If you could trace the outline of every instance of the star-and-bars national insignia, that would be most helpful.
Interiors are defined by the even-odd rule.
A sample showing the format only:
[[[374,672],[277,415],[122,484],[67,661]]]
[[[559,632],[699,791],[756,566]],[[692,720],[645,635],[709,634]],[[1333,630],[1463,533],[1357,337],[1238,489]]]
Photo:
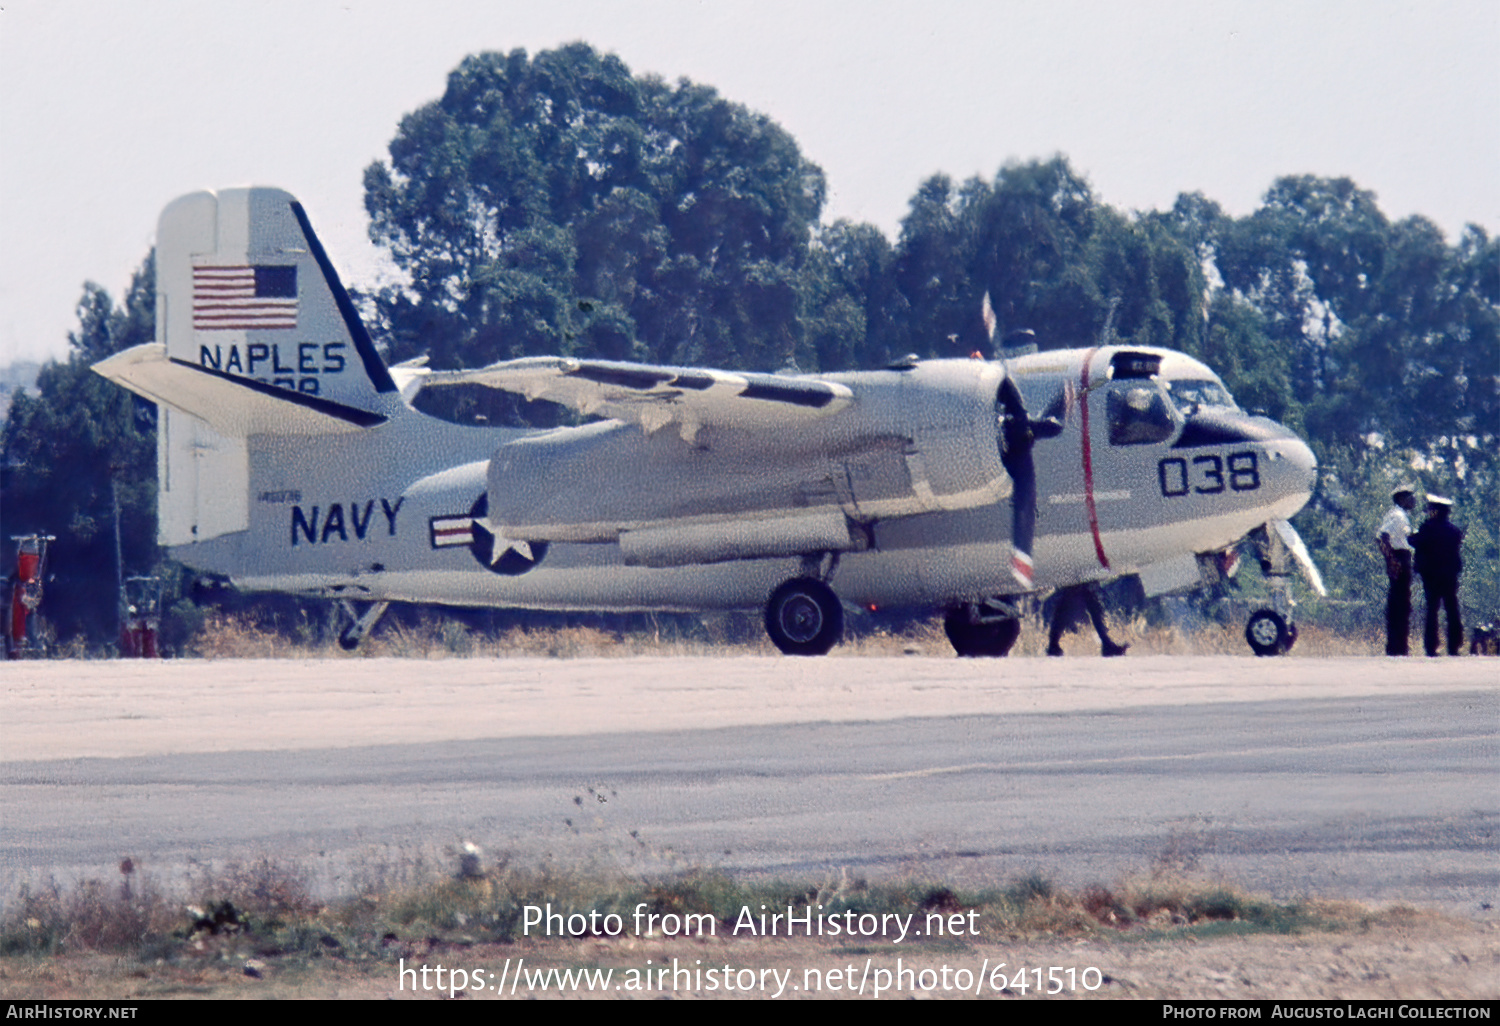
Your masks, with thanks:
[[[430,518],[429,525],[431,544],[434,549],[461,546],[470,546],[473,542],[473,517],[467,514],[459,516],[440,516]]]
[[[468,548],[478,562],[491,572],[505,576],[517,576],[527,573],[543,560],[548,549],[548,542],[508,538],[493,533],[484,526],[483,518],[487,503],[483,495],[468,514],[429,517],[429,536],[432,549]]]
[[[241,330],[296,329],[298,313],[297,266],[269,265],[202,265],[193,267],[193,325],[195,330]]]

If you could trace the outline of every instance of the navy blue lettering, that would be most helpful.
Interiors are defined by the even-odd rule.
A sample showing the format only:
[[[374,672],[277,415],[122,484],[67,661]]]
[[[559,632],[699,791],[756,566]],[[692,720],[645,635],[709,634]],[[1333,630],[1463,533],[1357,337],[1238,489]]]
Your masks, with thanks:
[[[346,542],[350,540],[349,529],[351,525],[357,541],[370,538],[376,499],[349,503],[347,514],[342,503],[334,503],[329,506],[326,515],[320,515],[322,507],[312,506],[309,511],[298,505],[293,505],[291,523],[291,544],[296,545],[303,541],[315,544],[326,544],[335,537]],[[383,497],[379,500],[390,536],[396,536],[397,516],[404,502],[403,496],[393,503]],[[261,501],[294,501],[300,499],[300,492],[287,491],[276,493],[261,493]]]
[[[1230,454],[1228,463],[1231,474],[1231,487],[1236,491],[1254,490],[1260,488],[1260,478],[1258,472],[1258,458],[1254,451]]]
[[[1225,490],[1222,461],[1218,455],[1207,455],[1194,458],[1192,462],[1194,467],[1204,467],[1203,476],[1206,483],[1195,487],[1194,491],[1201,494],[1219,494]]]
[[[238,371],[243,372],[243,367],[237,345],[231,345],[229,355],[224,368],[226,372]]]
[[[341,504],[336,503],[331,506],[325,519],[321,537],[322,543],[327,543],[332,533],[336,530],[341,540],[347,541],[348,537],[345,529],[344,518]]]
[[[303,394],[312,395],[319,395],[319,383],[317,378],[309,377],[305,377],[298,380],[297,391]]]
[[[1189,494],[1188,469],[1186,460],[1181,458],[1167,458],[1159,461],[1158,468],[1160,490],[1163,497],[1177,497]]]
[[[361,540],[365,538],[373,514],[374,500],[370,500],[365,503],[363,520],[361,520],[359,506],[357,502],[350,504],[350,519],[357,537]]]
[[[208,347],[204,345],[200,345],[200,365],[206,367],[210,367],[217,370],[221,369],[222,353],[221,347],[216,345],[211,355]]]
[[[292,513],[291,536],[291,543],[294,547],[298,542],[299,527],[307,542],[314,544],[317,540],[317,527],[319,516],[319,510],[317,506],[312,507],[311,518],[310,522],[300,506],[294,505]]]
[[[298,343],[298,371],[303,374],[315,374],[319,371],[313,363],[317,354],[317,344],[308,342]]]
[[[339,373],[343,371],[345,364],[345,359],[341,351],[346,348],[346,344],[342,342],[326,343],[323,347],[324,364],[323,373]]]
[[[271,344],[271,355],[273,366],[273,372],[277,374],[288,374],[292,372],[294,368],[281,365],[279,357],[279,344]]]
[[[264,362],[269,356],[270,352],[268,346],[262,343],[252,343],[247,346],[247,355],[248,373],[254,376],[257,362]]]
[[[380,500],[384,514],[388,522],[390,536],[395,536],[396,532],[396,515],[404,501],[404,496],[397,500],[393,508],[383,496]]]
[[[274,378],[272,382],[273,385],[291,390],[295,390],[297,386],[294,378]]]

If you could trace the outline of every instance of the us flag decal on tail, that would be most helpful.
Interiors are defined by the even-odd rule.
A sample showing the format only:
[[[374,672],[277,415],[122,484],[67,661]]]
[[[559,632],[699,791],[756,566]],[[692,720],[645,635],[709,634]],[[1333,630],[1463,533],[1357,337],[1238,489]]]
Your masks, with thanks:
[[[434,549],[455,546],[470,546],[473,541],[473,517],[469,515],[433,517],[429,520],[431,544]]]
[[[217,266],[194,266],[193,271],[193,322],[195,330],[233,330],[296,329],[298,313],[297,266],[275,266],[221,265]]]

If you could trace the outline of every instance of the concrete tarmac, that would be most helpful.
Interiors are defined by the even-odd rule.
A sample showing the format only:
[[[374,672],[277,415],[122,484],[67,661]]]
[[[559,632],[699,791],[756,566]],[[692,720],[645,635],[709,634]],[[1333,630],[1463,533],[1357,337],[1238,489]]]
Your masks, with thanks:
[[[1269,894],[1410,903],[1488,920],[1500,894],[1500,682],[1494,660],[1281,659],[1214,657],[1048,660],[695,658],[106,662],[8,664],[0,675],[0,901],[45,880],[114,879],[123,856],[166,883],[263,857],[294,870],[327,895],[454,866],[465,841],[480,847],[485,862],[638,874],[704,868],[809,881],[923,876],[963,885],[999,884],[1036,871],[1067,887],[1173,871]]]

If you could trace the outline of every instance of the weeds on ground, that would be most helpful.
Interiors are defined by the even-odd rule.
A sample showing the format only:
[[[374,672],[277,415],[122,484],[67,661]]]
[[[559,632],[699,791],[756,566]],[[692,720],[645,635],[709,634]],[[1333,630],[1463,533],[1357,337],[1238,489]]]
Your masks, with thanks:
[[[268,860],[232,864],[205,874],[189,888],[192,897],[179,901],[127,858],[120,863],[121,880],[116,884],[90,879],[66,889],[54,880],[42,887],[23,886],[0,922],[0,955],[53,954],[82,951],[135,952],[143,957],[174,949],[175,943],[203,935],[241,934],[252,928],[271,931],[309,919],[322,911],[298,874]]]
[[[516,627],[497,633],[478,632],[460,621],[429,611],[412,623],[391,623],[381,627],[352,653],[345,652],[331,635],[303,623],[288,631],[222,613],[210,614],[184,650],[191,658],[291,659],[390,658],[426,660],[456,658],[589,658],[663,656],[774,656],[777,651],[760,632],[730,631],[711,618],[690,636],[663,630],[612,631],[590,626],[534,628]],[[1240,627],[1207,626],[1190,632],[1177,627],[1151,627],[1140,618],[1112,626],[1113,638],[1130,646],[1132,655],[1250,655]],[[831,654],[837,657],[953,656],[939,616],[894,629],[871,626],[851,630]],[[1378,640],[1372,636],[1351,636],[1304,624],[1292,656],[1320,658],[1377,655]],[[1047,624],[1029,618],[1011,655],[1020,658],[1044,656],[1047,642]],[[1069,655],[1097,655],[1098,644],[1091,630],[1063,636],[1062,646]]]
[[[1218,886],[1159,880],[1067,890],[1034,873],[993,889],[966,891],[923,879],[876,883],[846,874],[815,883],[741,881],[719,872],[697,871],[645,880],[542,869],[482,866],[476,857],[458,859],[457,871],[431,875],[402,872],[403,883],[382,887],[368,883],[352,896],[328,903],[315,900],[298,870],[264,860],[203,871],[184,900],[155,885],[126,860],[118,884],[88,879],[74,887],[23,888],[0,920],[0,956],[44,956],[87,952],[108,953],[153,962],[238,957],[381,959],[443,945],[508,944],[544,938],[535,910],[528,930],[527,908],[545,910],[568,936],[735,936],[735,926],[761,925],[760,912],[804,914],[808,907],[826,916],[911,915],[925,942],[968,943],[1058,936],[1142,938],[1369,929],[1391,915],[1343,906],[1277,902]],[[599,927],[612,914],[614,930]],[[977,937],[962,925],[978,926]]]

